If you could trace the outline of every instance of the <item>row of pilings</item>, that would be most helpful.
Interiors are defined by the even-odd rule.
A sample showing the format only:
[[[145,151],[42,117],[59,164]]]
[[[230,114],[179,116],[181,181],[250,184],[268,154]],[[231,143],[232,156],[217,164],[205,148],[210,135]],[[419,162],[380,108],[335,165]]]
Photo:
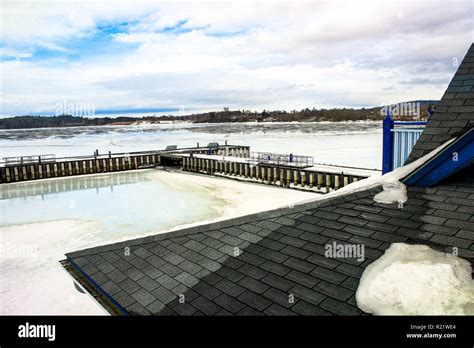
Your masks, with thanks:
[[[182,165],[181,157],[191,153],[231,156],[238,157],[246,157],[250,156],[250,148],[247,146],[233,145],[227,145],[213,148],[205,147],[201,147],[197,146],[192,148],[182,148],[171,151],[166,150],[142,152],[115,154],[87,156],[67,157],[59,159],[38,161],[32,163],[24,162],[20,156],[17,163],[0,165],[0,184],[71,176],[117,172],[148,168],[161,165],[180,166]]]
[[[139,169],[149,166],[159,165],[161,161],[159,154],[151,154],[149,155],[127,155],[110,158],[86,159],[73,159],[62,161],[41,163],[21,164],[10,166],[0,167],[0,183],[5,183],[25,181],[52,178],[92,174],[104,173]]]
[[[308,169],[283,166],[253,163],[244,161],[237,161],[222,160],[192,156],[183,156],[182,169],[186,171],[197,172],[213,175],[221,175],[238,177],[244,179],[252,179],[263,183],[275,185],[283,187],[296,187],[320,190],[324,188],[328,191],[332,189],[336,190],[349,184],[365,178],[366,176],[353,175],[349,173],[320,172]]]

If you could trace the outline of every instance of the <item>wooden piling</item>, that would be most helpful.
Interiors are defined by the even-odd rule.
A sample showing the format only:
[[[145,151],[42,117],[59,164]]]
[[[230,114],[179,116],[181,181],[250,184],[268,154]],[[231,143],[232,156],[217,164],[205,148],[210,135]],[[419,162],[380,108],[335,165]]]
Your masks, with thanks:
[[[331,174],[326,174],[326,190],[329,191],[331,184]]]
[[[335,177],[334,186],[335,190],[339,189],[340,185],[340,177],[339,175],[335,175]]]
[[[317,176],[317,186],[318,190],[320,190],[323,184],[323,175],[320,173],[318,173]]]

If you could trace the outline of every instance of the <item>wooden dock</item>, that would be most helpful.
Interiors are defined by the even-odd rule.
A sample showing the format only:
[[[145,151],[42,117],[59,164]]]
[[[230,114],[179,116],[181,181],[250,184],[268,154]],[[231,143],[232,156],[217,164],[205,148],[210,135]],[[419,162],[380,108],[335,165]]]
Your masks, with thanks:
[[[376,170],[320,164],[315,164],[312,157],[274,154],[266,153],[250,153],[250,146],[232,145],[219,145],[215,142],[204,146],[181,148],[170,146],[163,150],[125,153],[115,153],[101,154],[97,152],[92,156],[85,156],[57,158],[53,155],[37,156],[29,156],[5,159],[0,164],[0,184],[21,182],[44,179],[137,170],[161,166],[181,167],[182,170],[239,179],[285,187],[299,188],[308,190],[337,189],[380,172]],[[53,184],[46,191],[54,191],[60,188]]]
[[[239,158],[228,156],[203,155],[201,154],[193,155],[185,154],[182,159],[182,169],[186,171],[196,172],[214,175],[240,178],[283,187],[307,188],[308,189],[320,190],[325,187],[326,191],[332,189],[337,189],[366,178],[372,175],[380,174],[380,171],[360,168],[339,166],[320,164],[315,164],[306,167],[296,166],[287,163],[280,164],[261,162],[252,158]]]
[[[184,154],[201,154],[224,155],[228,154],[236,157],[249,155],[250,150],[249,146],[223,145],[215,147],[207,147],[178,148],[170,150],[163,150],[139,152],[121,153],[95,154],[91,156],[87,156],[56,158],[49,155],[43,159],[41,156],[28,156],[4,159],[0,164],[0,184],[61,177],[114,172],[149,168],[160,165],[180,165]]]

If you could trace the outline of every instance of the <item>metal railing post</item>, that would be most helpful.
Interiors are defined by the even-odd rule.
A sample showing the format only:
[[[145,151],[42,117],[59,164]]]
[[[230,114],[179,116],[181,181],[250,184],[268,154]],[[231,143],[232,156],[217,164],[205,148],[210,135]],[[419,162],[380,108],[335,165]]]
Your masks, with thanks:
[[[393,170],[393,137],[392,130],[395,122],[391,119],[388,109],[387,114],[383,121],[383,147],[382,170],[382,174],[385,174]]]

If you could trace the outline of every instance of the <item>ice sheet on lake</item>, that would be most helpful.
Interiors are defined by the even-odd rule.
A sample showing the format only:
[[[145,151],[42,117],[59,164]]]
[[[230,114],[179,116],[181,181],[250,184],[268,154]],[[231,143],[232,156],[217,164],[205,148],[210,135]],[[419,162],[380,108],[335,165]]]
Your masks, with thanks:
[[[38,154],[55,154],[59,157],[64,156],[91,155],[97,148],[100,153],[117,152],[126,152],[163,149],[168,145],[175,144],[181,147],[195,146],[198,141],[202,145],[206,145],[210,142],[218,142],[222,144],[227,140],[229,144],[246,145],[251,146],[251,151],[261,151],[314,156],[315,162],[369,168],[381,168],[381,122],[296,122],[262,123],[247,123],[202,124],[182,123],[120,126],[76,127],[16,130],[0,130],[0,147],[2,151],[2,157]]]

